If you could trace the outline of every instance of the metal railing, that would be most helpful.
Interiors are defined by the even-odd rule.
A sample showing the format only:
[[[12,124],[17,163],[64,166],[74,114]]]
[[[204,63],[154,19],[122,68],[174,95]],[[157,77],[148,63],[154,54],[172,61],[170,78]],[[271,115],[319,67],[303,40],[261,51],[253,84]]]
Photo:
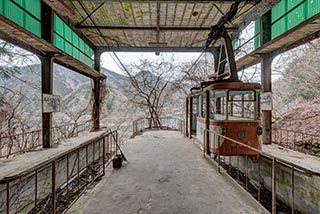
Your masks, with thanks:
[[[284,129],[278,128],[273,128],[272,137],[272,142],[281,146],[287,148],[301,152],[317,156],[320,156],[320,135],[311,134],[298,131]]]
[[[160,124],[156,125],[152,122],[151,118],[142,118],[138,119],[133,122],[133,132],[132,137],[136,137],[135,136],[140,134],[146,130],[158,129],[165,130],[172,130],[179,131],[183,134],[185,135],[185,129],[184,127],[185,125],[183,120],[179,118],[173,117],[161,117],[160,119],[159,117]]]
[[[0,195],[2,199],[0,202],[0,213],[12,214],[13,213],[64,213],[80,196],[84,191],[88,185],[95,181],[99,177],[104,176],[106,166],[110,163],[112,159],[120,150],[117,131],[110,131],[100,136],[94,138],[51,159],[43,162],[33,167],[13,176],[6,177],[0,181]]]
[[[232,177],[248,191],[256,198],[256,200],[264,206],[273,214],[277,214],[277,205],[283,203],[277,200],[276,176],[277,167],[284,166],[290,168],[291,180],[291,193],[290,197],[291,201],[289,209],[291,209],[291,213],[295,214],[295,200],[294,196],[295,190],[294,180],[295,176],[295,172],[299,172],[309,176],[314,175],[320,175],[320,173],[313,172],[300,166],[261,151],[242,142],[237,141],[220,134],[215,131],[204,129],[203,145],[204,156],[214,160],[217,164],[218,170],[221,174],[222,172],[221,168]],[[251,167],[255,166],[255,170],[258,177],[256,181],[257,185],[253,185],[249,177],[249,156],[222,156],[220,153],[220,149],[217,149],[218,154],[213,154],[206,150],[210,139],[215,139],[211,145],[215,148],[220,148],[224,139],[232,143],[232,149],[235,149],[235,153],[239,155],[239,150],[245,148],[254,151],[260,156]],[[262,185],[261,164],[262,157],[270,161],[271,161],[271,191],[269,191]],[[261,196],[266,197],[271,192],[270,198],[262,203]],[[272,203],[268,205],[268,201]],[[239,165],[241,161],[242,166]]]
[[[0,137],[0,159],[11,156],[17,154],[22,153],[36,149],[42,145],[42,129],[26,132],[15,134],[8,134],[4,136]],[[91,130],[92,126],[91,124],[91,120],[79,123],[75,123],[57,126],[53,127],[53,142],[58,143],[64,140],[69,138],[78,136],[78,134],[82,132]]]

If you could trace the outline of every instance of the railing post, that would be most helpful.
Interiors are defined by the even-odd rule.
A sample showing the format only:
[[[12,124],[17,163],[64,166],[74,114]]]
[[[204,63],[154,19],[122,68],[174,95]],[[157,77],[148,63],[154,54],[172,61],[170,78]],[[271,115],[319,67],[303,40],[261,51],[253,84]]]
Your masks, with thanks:
[[[272,159],[272,214],[276,214],[276,171],[275,169],[276,165],[276,161],[273,157]]]
[[[105,164],[106,160],[105,157],[106,153],[105,150],[106,152],[105,143],[105,135],[103,138],[103,160],[102,158],[103,164],[103,177],[105,174]]]
[[[56,212],[56,174],[55,161],[56,160],[52,161],[52,214],[55,214]]]
[[[77,177],[78,181],[77,190],[77,195],[79,199],[80,196],[80,162],[79,157],[80,159],[79,150],[78,148],[77,153]]]
[[[295,207],[294,198],[294,186],[295,188],[294,183],[294,166],[292,166],[291,171],[291,213],[293,214],[295,213],[295,209],[294,205]]]
[[[67,202],[67,206],[69,206],[69,169],[70,171],[69,166],[69,154],[67,154],[67,187],[66,185],[67,191],[67,197],[66,195]]]
[[[10,212],[10,188],[9,181],[7,181],[6,189],[7,201],[7,205],[6,203],[7,209],[7,214],[11,213]]]
[[[203,155],[205,158],[206,152],[206,131],[204,128],[203,135]]]
[[[35,171],[35,198],[34,209],[34,213],[37,214],[37,199],[38,201],[37,197],[37,192],[38,192],[37,188],[38,190],[37,185],[38,180],[37,173],[37,168]]]

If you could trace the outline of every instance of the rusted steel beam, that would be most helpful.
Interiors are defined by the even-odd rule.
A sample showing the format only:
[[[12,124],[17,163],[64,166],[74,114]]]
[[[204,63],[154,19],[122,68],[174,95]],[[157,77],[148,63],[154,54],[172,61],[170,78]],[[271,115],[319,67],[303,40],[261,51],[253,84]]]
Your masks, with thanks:
[[[69,16],[74,16],[75,14],[74,10],[73,10],[62,0],[41,0],[45,3],[60,14],[66,16],[71,17]]]
[[[191,140],[192,136],[192,125],[193,109],[193,99],[192,97],[188,98],[190,99],[189,104],[190,105],[189,108],[189,137]]]
[[[93,105],[92,114],[93,126],[94,130],[99,130],[100,128],[100,88],[101,90],[100,83],[100,79],[98,78],[96,78],[92,81],[94,81],[94,101]],[[94,60],[94,69],[98,72],[100,72],[101,66],[101,55],[103,52],[99,50],[97,50],[95,51]]]
[[[103,52],[113,52],[111,51],[118,52],[156,52],[154,51],[164,52],[202,52],[203,48],[204,47],[174,47],[170,46],[166,47],[146,47],[144,46],[140,47],[120,46],[98,46],[97,49]],[[211,53],[209,50],[207,51]]]
[[[272,92],[272,84],[271,80],[272,70],[272,65],[273,57],[269,55],[265,55],[262,57],[261,66],[261,70],[262,86],[263,92]],[[263,135],[263,143],[266,144],[271,144],[272,138],[272,111],[268,111],[264,110],[262,111],[263,117],[263,130],[264,128]]]
[[[207,89],[206,94],[206,115],[205,124],[206,130],[209,130],[210,128],[210,93]],[[203,149],[206,149],[207,153],[207,155],[211,156],[210,155],[210,151],[209,140],[209,132],[207,131],[205,132],[206,136],[205,135],[206,143],[205,141],[206,145],[206,148]]]
[[[49,53],[45,57],[41,57],[41,78],[42,90],[42,94],[52,94],[53,92],[53,55]],[[52,113],[42,113],[42,121],[43,137],[42,141],[43,148],[48,148],[52,147],[53,142],[52,137],[53,130],[52,129]]]
[[[18,40],[9,35],[6,34],[0,31],[0,39],[10,43],[14,45],[30,52],[37,55],[38,56],[43,56],[46,54],[42,52],[41,51],[34,48],[32,46]]]
[[[54,55],[51,53],[47,53],[46,56],[40,58],[41,62],[41,78],[42,90],[42,94],[53,94],[53,63]],[[43,1],[41,4],[41,13],[42,21],[41,32],[42,38],[46,41],[51,44],[53,43],[53,17],[54,13],[52,9],[47,5]],[[43,148],[48,148],[52,147],[53,142],[52,137],[53,130],[52,129],[52,113],[42,113],[43,143]]]
[[[75,28],[80,29],[95,29],[114,30],[143,30],[162,31],[210,31],[211,28],[209,27],[179,27],[161,26],[126,26],[118,25],[120,26],[112,25],[108,25],[110,26],[104,25],[99,25],[95,26],[91,25],[76,25]]]
[[[187,97],[186,100],[186,110],[185,114],[186,112],[185,119],[186,122],[185,127],[185,133],[186,137],[189,137],[188,125],[189,123],[188,119],[189,111],[189,97]]]
[[[81,0],[84,2],[95,2],[99,3],[104,2],[108,3],[117,2],[151,2],[168,3],[232,3],[235,1],[233,0],[188,0],[190,1],[182,0]],[[244,2],[258,2],[261,0],[241,0]],[[72,1],[78,1],[76,0],[69,0]],[[49,1],[51,0],[46,0]]]
[[[100,128],[100,80],[98,79],[94,79],[94,100],[92,113],[93,125],[94,130],[99,130]]]

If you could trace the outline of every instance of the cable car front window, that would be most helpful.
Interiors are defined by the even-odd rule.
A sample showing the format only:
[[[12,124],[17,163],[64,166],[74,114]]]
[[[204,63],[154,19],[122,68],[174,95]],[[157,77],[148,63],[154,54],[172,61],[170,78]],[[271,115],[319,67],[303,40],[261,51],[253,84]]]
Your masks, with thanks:
[[[257,106],[256,91],[254,90],[229,90],[228,93],[228,120],[259,120],[259,115]]]

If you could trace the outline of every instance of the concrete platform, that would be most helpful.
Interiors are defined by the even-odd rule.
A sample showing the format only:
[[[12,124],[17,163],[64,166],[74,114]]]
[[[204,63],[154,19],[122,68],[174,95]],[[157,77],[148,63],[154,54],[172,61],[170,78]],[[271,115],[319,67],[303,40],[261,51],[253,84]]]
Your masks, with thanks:
[[[180,133],[172,131],[151,131],[130,140],[123,146],[123,150],[129,162],[124,164],[121,169],[116,170],[109,167],[105,176],[95,187],[84,194],[71,208],[67,213],[72,214],[89,213],[140,214],[150,213],[155,214],[161,213],[166,214],[189,214],[193,213],[198,214],[202,214],[206,213],[211,214],[229,214],[238,213],[246,214],[269,213],[249,195],[236,184],[224,175],[218,173],[216,169],[208,160],[204,158],[200,149],[191,141],[181,136]]]
[[[90,140],[98,137],[105,133],[105,131],[95,131],[97,132],[82,133],[77,137],[67,139],[59,144],[55,144],[53,148],[46,149],[42,148],[35,151],[30,151],[26,153],[17,155],[13,157],[6,159],[0,159],[0,180],[4,179],[3,178],[17,175],[20,173],[35,167],[36,166],[41,164],[46,161],[50,161],[52,159],[77,147]]]
[[[318,157],[292,150],[282,147],[276,144],[272,144],[270,145],[262,145],[262,151],[264,154],[271,155],[275,157],[280,160],[281,160],[294,164],[301,167],[302,168],[309,170],[315,174],[320,174],[320,158]]]

